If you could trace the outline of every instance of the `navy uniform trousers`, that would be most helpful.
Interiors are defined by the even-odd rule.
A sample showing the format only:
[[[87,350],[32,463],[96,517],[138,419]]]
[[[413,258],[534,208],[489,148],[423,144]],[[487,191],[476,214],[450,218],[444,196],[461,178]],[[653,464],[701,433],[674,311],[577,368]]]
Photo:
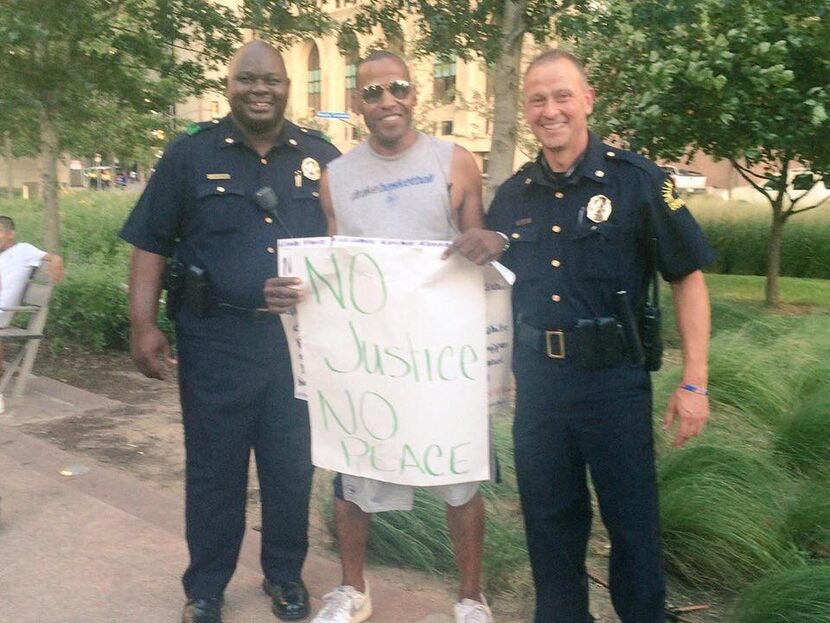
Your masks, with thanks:
[[[610,563],[610,581],[612,602],[624,623],[656,623],[664,621],[663,602],[664,594],[651,418],[651,388],[649,374],[641,368],[621,366],[588,371],[517,344],[514,353],[514,371],[516,379],[516,415],[513,428],[516,469],[537,596],[535,623],[584,623],[591,620],[588,610],[588,579],[584,562],[591,528],[592,512],[586,473],[587,464],[597,494],[600,512],[613,544]]]
[[[299,579],[308,546],[308,507],[313,469],[310,462],[309,427],[306,403],[293,398],[293,379],[284,335],[277,316],[254,319],[221,314],[197,321],[184,309],[177,321],[177,337],[181,399],[187,456],[186,473],[186,530],[191,562],[183,577],[184,591],[190,599],[221,595],[234,572],[244,533],[250,451],[255,453],[262,508],[262,568],[272,583]]]

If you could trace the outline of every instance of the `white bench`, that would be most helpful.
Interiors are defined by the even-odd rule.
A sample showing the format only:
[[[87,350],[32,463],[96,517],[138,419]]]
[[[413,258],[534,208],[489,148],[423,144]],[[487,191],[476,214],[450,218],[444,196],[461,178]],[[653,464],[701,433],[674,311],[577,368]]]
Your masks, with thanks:
[[[23,395],[34,363],[41,340],[44,336],[44,330],[48,314],[49,304],[54,284],[47,271],[48,262],[42,262],[39,267],[34,269],[26,285],[20,306],[0,308],[0,311],[13,313],[12,326],[19,315],[30,317],[25,328],[10,326],[0,329],[0,341],[22,343],[12,362],[6,366],[5,372],[0,379],[0,394],[4,393],[16,374],[17,378],[13,396],[18,397]]]

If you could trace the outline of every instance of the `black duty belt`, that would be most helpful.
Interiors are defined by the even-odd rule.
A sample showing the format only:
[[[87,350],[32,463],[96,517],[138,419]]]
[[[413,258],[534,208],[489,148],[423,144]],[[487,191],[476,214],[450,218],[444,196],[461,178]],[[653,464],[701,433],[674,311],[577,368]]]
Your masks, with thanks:
[[[561,329],[546,330],[535,327],[520,320],[515,323],[514,340],[520,344],[545,354],[552,359],[568,359],[568,347],[573,340],[574,332]]]
[[[630,354],[620,327],[614,317],[580,320],[574,329],[543,329],[529,324],[520,319],[515,322],[514,339],[516,343],[544,354],[550,359],[571,361],[583,367],[592,369],[616,366],[631,362]]]
[[[231,315],[254,321],[259,321],[276,318],[275,314],[273,314],[266,308],[248,308],[234,305],[221,301],[217,301],[214,306],[215,312],[219,314]]]

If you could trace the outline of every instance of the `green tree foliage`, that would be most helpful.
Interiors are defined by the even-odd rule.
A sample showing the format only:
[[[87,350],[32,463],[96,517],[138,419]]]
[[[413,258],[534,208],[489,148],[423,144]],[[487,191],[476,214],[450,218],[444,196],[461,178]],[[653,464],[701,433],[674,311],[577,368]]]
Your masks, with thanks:
[[[517,138],[518,95],[520,91],[519,67],[524,37],[528,33],[539,43],[551,38],[553,17],[573,2],[566,0],[481,0],[477,2],[466,0],[385,0],[362,4],[353,19],[341,24],[341,44],[353,41],[352,33],[370,34],[379,26],[385,34],[391,48],[400,37],[400,24],[414,19],[416,36],[407,52],[415,56],[431,54],[453,55],[465,60],[479,59],[487,65],[493,87],[493,135],[489,163],[488,196],[512,173],[512,164]]]
[[[826,0],[791,2],[780,0],[608,0],[601,2],[580,2],[581,8],[560,22],[560,30],[572,38],[579,52],[588,61],[590,77],[598,93],[596,124],[602,131],[655,158],[677,159],[700,150],[718,159],[728,159],[741,175],[767,198],[772,211],[768,250],[766,303],[777,303],[781,232],[786,221],[794,215],[818,207],[822,202],[811,202],[803,191],[822,180],[830,184],[830,133],[827,128],[830,97],[830,6]],[[794,163],[812,172],[793,178]]]
[[[276,0],[241,0],[240,5],[240,26],[254,30],[264,39],[268,40],[278,47],[283,48],[311,35],[322,35],[333,28],[333,22],[320,8],[321,3],[314,0],[298,0],[294,1]]]
[[[121,119],[162,112],[178,99],[209,87],[204,71],[217,68],[233,48],[239,36],[235,20],[229,9],[207,0],[9,0],[0,3],[0,82],[13,88],[26,104],[17,110],[28,114],[37,122],[38,148],[43,163],[44,213],[44,241],[48,249],[56,249],[59,243],[56,161],[61,150],[72,146],[78,139],[80,124],[91,125],[114,122],[113,117],[101,118],[98,114],[118,109]]]

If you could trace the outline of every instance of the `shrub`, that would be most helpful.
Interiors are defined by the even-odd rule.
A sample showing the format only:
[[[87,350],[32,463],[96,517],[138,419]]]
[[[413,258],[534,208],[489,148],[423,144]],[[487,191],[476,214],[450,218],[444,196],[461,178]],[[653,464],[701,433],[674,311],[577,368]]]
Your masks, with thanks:
[[[767,264],[767,244],[771,220],[771,210],[767,205],[753,204],[743,201],[725,201],[707,197],[696,197],[689,200],[690,208],[696,217],[717,254],[717,260],[706,270],[726,274],[765,275]],[[790,219],[783,230],[781,254],[781,276],[816,278],[830,279],[830,247],[826,233],[830,228],[830,210],[821,208]]]
[[[94,349],[112,348],[122,350],[127,348],[129,325],[127,296],[122,287],[125,269],[122,265],[118,270],[109,270],[94,264],[75,266],[54,291],[47,327],[50,335],[77,341]]]
[[[766,572],[798,559],[776,527],[780,524],[791,483],[785,471],[765,453],[753,447],[710,443],[691,447],[665,456],[659,464],[658,475],[662,529],[666,564],[670,571],[695,585],[715,587],[726,585],[741,586],[759,577]]]
[[[830,387],[825,386],[817,389],[814,393],[807,395],[797,407],[791,417],[780,426],[775,433],[775,447],[789,465],[800,472],[809,474],[818,471],[830,471]]]
[[[807,552],[814,558],[830,560],[830,480],[826,477],[819,480],[812,480],[803,483],[797,495],[788,509],[783,528],[785,536],[799,548]]]
[[[731,620],[735,623],[830,623],[830,564],[785,570],[769,575],[741,592],[736,602]]]

